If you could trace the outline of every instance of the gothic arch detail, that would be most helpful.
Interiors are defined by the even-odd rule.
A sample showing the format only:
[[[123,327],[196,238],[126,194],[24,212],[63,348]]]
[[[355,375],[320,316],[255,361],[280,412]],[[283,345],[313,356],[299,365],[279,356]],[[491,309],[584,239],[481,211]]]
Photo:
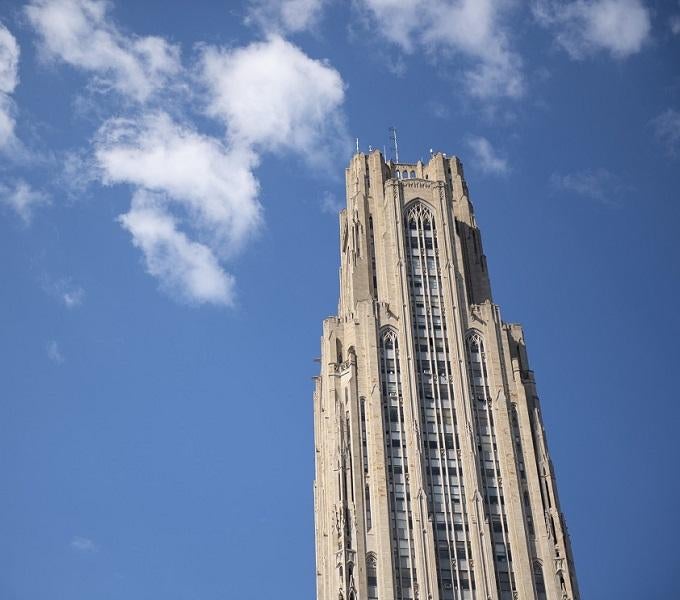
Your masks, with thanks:
[[[406,205],[404,212],[407,221],[419,221],[432,223],[434,220],[434,212],[431,206],[422,199],[418,198]]]

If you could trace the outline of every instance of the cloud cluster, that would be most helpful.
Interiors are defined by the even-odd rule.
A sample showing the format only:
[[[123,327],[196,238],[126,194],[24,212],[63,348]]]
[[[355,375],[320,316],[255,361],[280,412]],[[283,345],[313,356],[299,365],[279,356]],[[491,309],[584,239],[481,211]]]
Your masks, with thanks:
[[[505,16],[511,3],[504,0],[415,0],[408,2],[400,0],[358,0],[383,36],[407,53],[424,50],[430,53],[444,53],[458,56],[467,61],[464,77],[464,84],[471,95],[481,98],[505,97],[516,98],[522,96],[525,89],[522,61],[518,53],[512,49],[508,30],[504,23]]]
[[[18,64],[20,51],[17,41],[8,29],[0,22],[0,150],[11,145],[14,139],[15,118],[13,101],[11,97],[18,83]]]
[[[199,57],[186,69],[181,62],[179,48],[160,37],[127,35],[110,19],[109,3],[102,0],[33,0],[25,10],[29,20],[38,33],[44,57],[63,62],[91,74],[91,82],[98,90],[113,91],[131,101],[124,117],[110,117],[103,122],[93,139],[95,171],[104,185],[127,184],[133,189],[130,210],[119,217],[119,224],[131,234],[133,244],[142,251],[147,271],[158,280],[163,290],[186,303],[228,305],[234,303],[234,279],[223,267],[257,230],[263,219],[255,170],[263,153],[298,153],[311,163],[322,164],[334,140],[346,138],[341,108],[344,98],[344,84],[338,72],[324,62],[311,59],[297,47],[273,33],[265,40],[238,49],[202,45]],[[289,29],[304,26],[323,2],[291,0],[278,5]],[[220,138],[199,131],[182,91],[190,86],[195,89],[195,101],[224,134]]]
[[[538,22],[554,32],[556,41],[573,59],[582,59],[598,51],[605,51],[615,58],[622,59],[639,52],[649,37],[651,28],[650,12],[641,0],[574,0],[567,2],[556,0],[538,0],[534,5],[533,12]]]
[[[100,90],[113,89],[125,96],[137,101],[145,101],[181,70],[179,48],[156,36],[126,36],[112,23],[108,15],[109,3],[104,0],[34,0],[24,9],[28,18],[41,40],[40,47],[46,60],[58,60],[94,74],[95,78],[92,83]]]

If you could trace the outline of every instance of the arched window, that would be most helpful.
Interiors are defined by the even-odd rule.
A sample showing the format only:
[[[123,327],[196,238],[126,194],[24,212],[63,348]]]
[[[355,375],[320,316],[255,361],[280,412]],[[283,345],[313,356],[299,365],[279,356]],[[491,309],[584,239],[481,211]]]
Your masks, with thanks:
[[[536,561],[533,566],[534,582],[537,594],[537,600],[546,600],[547,596],[542,566],[540,562]]]
[[[377,581],[377,562],[375,554],[371,552],[367,556],[367,570],[368,600],[378,600]]]
[[[415,171],[411,170],[410,173],[410,178],[414,179],[416,176],[416,175]]]
[[[403,179],[407,179],[408,177],[408,172],[407,170],[403,170],[402,173],[402,177]]]

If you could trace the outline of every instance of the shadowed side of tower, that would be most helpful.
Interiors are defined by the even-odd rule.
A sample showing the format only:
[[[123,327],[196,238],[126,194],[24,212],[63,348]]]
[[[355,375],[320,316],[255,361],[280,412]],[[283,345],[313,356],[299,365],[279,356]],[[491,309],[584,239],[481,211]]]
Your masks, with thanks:
[[[427,164],[386,162],[380,152],[354,155],[346,172],[347,207],[340,213],[340,296],[337,316],[323,321],[321,368],[314,392],[315,438],[315,516],[318,600],[429,600],[498,599],[575,600],[579,599],[570,548],[545,439],[540,407],[520,325],[504,323],[492,298],[485,256],[459,159],[435,153]]]

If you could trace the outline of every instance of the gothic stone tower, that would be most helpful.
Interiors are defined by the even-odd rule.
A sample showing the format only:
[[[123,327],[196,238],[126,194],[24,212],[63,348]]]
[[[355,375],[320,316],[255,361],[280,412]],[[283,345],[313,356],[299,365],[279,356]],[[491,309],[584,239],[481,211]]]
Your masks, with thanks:
[[[436,153],[427,164],[392,163],[377,152],[355,155],[346,171],[347,207],[340,213],[340,295],[338,315],[323,321],[321,368],[314,395],[315,435],[315,515],[318,600],[577,600],[579,596],[565,523],[561,512],[532,371],[528,365],[522,327],[502,322],[499,309],[492,301],[485,257],[459,159]]]

